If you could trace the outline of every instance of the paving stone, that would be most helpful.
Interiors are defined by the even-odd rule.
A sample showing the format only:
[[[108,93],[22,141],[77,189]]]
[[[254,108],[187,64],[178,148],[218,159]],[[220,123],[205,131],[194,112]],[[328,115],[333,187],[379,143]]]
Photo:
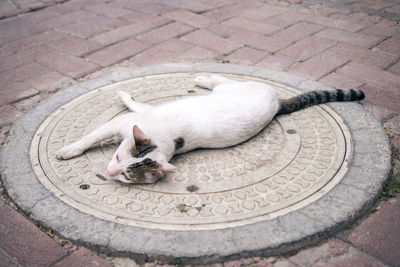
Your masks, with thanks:
[[[0,127],[2,127],[10,123],[15,121],[16,119],[22,115],[22,113],[11,105],[7,105],[3,106],[0,106]]]
[[[111,30],[128,24],[128,22],[122,19],[116,18],[110,18],[102,16],[97,15],[93,17],[88,17],[86,16],[79,18],[79,21],[90,25],[94,25],[106,28],[106,29]]]
[[[272,5],[264,4],[263,6],[255,8],[253,8],[240,14],[240,16],[248,18],[252,20],[263,21],[271,17],[276,16],[279,14],[279,16],[286,16],[286,13],[285,15],[281,14],[289,11],[289,9],[282,7]]]
[[[213,8],[209,6],[200,2],[195,1],[177,0],[173,0],[175,1],[170,1],[166,2],[167,4],[176,8],[184,9],[197,13],[204,13],[204,12],[209,10]]]
[[[120,18],[125,20],[128,21],[147,26],[155,27],[169,23],[171,20],[167,18],[153,15],[148,13],[142,12],[132,11],[131,9],[131,14],[120,17]]]
[[[204,28],[210,25],[210,24],[214,22],[210,19],[206,17],[184,10],[175,10],[177,11],[167,12],[169,13],[164,13],[163,16],[176,21],[190,25],[197,28]]]
[[[185,62],[193,62],[208,61],[212,61],[218,57],[218,53],[213,51],[209,50],[199,47],[195,47],[193,48],[188,50],[182,53],[180,53],[178,57]]]
[[[30,63],[36,58],[45,55],[54,51],[55,50],[47,46],[36,46],[38,47],[33,47],[23,51],[11,54],[4,57],[0,60],[0,72],[13,69],[19,66],[24,65]]]
[[[380,106],[368,103],[369,102],[363,102],[362,105],[365,109],[373,114],[375,118],[381,122],[383,122],[392,117],[396,113],[394,110],[390,109]]]
[[[228,5],[218,9],[213,10],[204,14],[204,16],[209,17],[209,18],[219,22],[227,20],[240,14],[242,14],[247,11],[246,10],[250,9],[250,6],[245,6],[247,5],[243,4],[237,3],[239,4]]]
[[[324,84],[328,85],[332,87],[344,89],[357,88],[364,84],[364,82],[357,78],[339,74],[335,72],[333,72],[318,81]]]
[[[385,266],[384,264],[365,253],[364,253],[344,242],[337,239],[333,239],[322,245],[317,247],[306,249],[293,256],[288,259],[295,264],[301,266]]]
[[[56,17],[60,15],[60,13],[55,11],[48,8],[45,8],[45,9],[34,11],[36,12],[32,12],[21,14],[22,15],[18,16],[24,20],[34,23],[37,23],[42,21],[45,20]]]
[[[108,47],[90,55],[88,57],[90,60],[102,66],[107,66],[118,62],[124,59],[126,59],[135,55],[147,48],[148,46],[138,41],[133,38],[131,38]]]
[[[85,248],[81,247],[76,251],[64,258],[60,261],[53,265],[54,266],[78,266],[99,267],[111,267],[111,265],[109,264],[103,259],[95,254],[91,251]]]
[[[345,31],[329,28],[323,30],[316,34],[316,36],[333,40],[365,48],[370,48],[374,46],[381,41],[381,38],[375,36],[367,35]]]
[[[86,55],[95,51],[98,50],[103,47],[103,45],[93,40],[86,40],[81,38],[70,36],[49,42],[48,45],[52,47],[77,56],[81,56]]]
[[[75,81],[70,78],[71,77],[66,76],[54,71],[51,71],[38,76],[36,76],[25,81],[26,83],[30,85],[34,88],[41,91],[42,92],[52,92],[58,89],[66,87],[66,86],[71,84]]]
[[[277,26],[282,28],[286,28],[301,21],[305,20],[309,15],[302,12],[300,12],[296,10],[290,10],[289,12],[285,13],[282,15],[278,15],[265,20],[266,23]]]
[[[211,32],[224,38],[228,38],[229,37],[234,33],[238,31],[239,29],[231,27],[228,26],[223,24],[215,23],[216,24],[212,24],[206,28],[204,29]]]
[[[399,32],[400,30],[398,27],[382,24],[374,24],[376,25],[371,25],[357,32],[362,34],[369,35],[384,36],[388,37],[394,34]]]
[[[56,30],[63,32],[82,38],[87,38],[102,32],[106,30],[108,28],[104,26],[92,25],[88,24],[79,22],[73,22],[68,24],[57,27]]]
[[[378,87],[370,84],[366,84],[359,88],[364,91],[365,95],[366,95],[365,100],[367,102],[393,110],[396,112],[400,112],[400,107],[398,104],[400,100],[400,97],[397,96],[397,97],[391,94],[384,90],[382,90],[382,87]]]
[[[278,31],[282,29],[281,28],[276,26],[265,24],[267,23],[262,23],[245,18],[240,17],[236,17],[225,22],[224,23],[223,25],[227,25],[233,27],[239,28],[246,31],[250,31],[268,35]]]
[[[10,104],[29,97],[35,95],[39,93],[39,91],[33,88],[29,84],[23,83],[18,83],[6,88],[0,90],[0,105]]]
[[[122,26],[107,32],[102,33],[97,35],[91,39],[103,45],[109,45],[126,39],[144,31],[148,29],[148,27],[138,24],[130,24],[128,25]]]
[[[400,74],[400,61],[398,62],[389,69],[390,71],[396,73],[396,74]]]
[[[0,86],[3,87],[9,86],[14,83],[28,78],[33,77],[38,75],[49,71],[48,69],[36,63],[32,62],[27,64],[5,72],[0,73]]]
[[[77,57],[62,52],[54,51],[46,55],[38,58],[36,60],[50,69],[52,69],[69,76],[73,78],[78,78],[83,76],[89,73],[94,71],[100,67],[92,63]]]
[[[125,9],[114,6],[110,4],[100,3],[97,4],[85,5],[85,9],[104,16],[112,18],[116,18],[131,14],[129,13],[131,12]]]
[[[283,55],[279,55],[275,54],[275,55],[268,56],[256,64],[260,66],[264,67],[268,69],[272,69],[280,71],[286,70],[289,67],[296,62],[296,60],[290,57],[285,56]]]
[[[180,36],[193,30],[193,27],[186,25],[180,23],[174,22],[145,33],[138,36],[137,37],[138,40],[146,42],[155,44],[166,40]]]
[[[212,50],[220,53],[227,54],[235,50],[241,46],[227,39],[220,37],[209,32],[205,30],[198,30],[184,36],[180,38],[187,42],[197,45],[206,49]]]
[[[352,231],[348,238],[349,241],[366,252],[378,258],[383,262],[392,266],[396,266],[400,261],[400,254],[397,252],[400,251],[400,244],[398,241],[400,238],[400,234],[398,230],[400,227],[400,223],[398,219],[400,216],[400,195],[382,204],[379,210],[374,213],[367,218],[358,226]]]
[[[253,32],[239,31],[238,31],[233,34],[232,35],[229,39],[240,44],[244,44],[249,46],[255,48],[266,51],[272,53],[274,53],[281,49],[282,49],[289,45],[290,41],[280,40],[276,38],[264,36],[264,35]]]
[[[7,205],[0,207],[0,230],[3,234],[0,237],[0,247],[8,254],[12,257],[17,259],[18,263],[24,266],[48,266],[67,255],[67,251],[63,250],[58,244],[42,232],[33,224]]]
[[[40,45],[46,43],[50,41],[59,39],[65,37],[66,35],[62,33],[55,31],[48,31],[41,33],[23,38],[17,40],[9,43],[4,46],[4,47],[13,51],[19,52],[23,50],[27,49],[31,47]]]
[[[332,28],[336,28],[342,30],[353,32],[356,32],[366,27],[369,24],[363,23],[357,23],[340,19],[338,19],[322,16],[318,14],[314,14],[310,16],[308,16],[306,20],[310,22]]]
[[[7,254],[4,250],[0,248],[0,261],[3,266],[12,267],[18,267],[20,266],[15,258],[14,258]]]
[[[304,62],[293,65],[289,70],[289,72],[297,74],[314,80],[318,80],[330,73],[334,70],[342,66],[348,62],[348,60],[328,53],[321,53],[309,59]]]
[[[262,51],[247,47],[245,47],[237,50],[226,57],[224,59],[228,60],[232,63],[239,63],[251,65],[258,63],[262,59],[270,54]]]
[[[20,18],[13,17],[15,18],[4,19],[0,21],[0,32],[2,33],[0,36],[0,46],[8,42],[16,40],[20,38],[38,33],[44,31],[44,27],[37,24],[33,24]]]
[[[328,39],[311,36],[305,38],[294,44],[278,52],[278,54],[289,56],[299,61],[303,61],[309,58],[326,50],[330,47],[336,44],[336,42]]]
[[[382,43],[377,46],[376,49],[380,50],[393,55],[399,56],[400,54],[400,44],[399,46],[400,40],[400,35],[398,34],[397,34],[386,40]]]
[[[42,98],[39,94],[22,100],[12,105],[20,111],[24,113],[28,111],[33,107],[39,103],[42,99]]]
[[[301,39],[317,32],[324,28],[325,27],[315,24],[313,24],[305,22],[300,22],[298,23],[293,25],[273,35],[272,36],[276,38],[293,42]]]

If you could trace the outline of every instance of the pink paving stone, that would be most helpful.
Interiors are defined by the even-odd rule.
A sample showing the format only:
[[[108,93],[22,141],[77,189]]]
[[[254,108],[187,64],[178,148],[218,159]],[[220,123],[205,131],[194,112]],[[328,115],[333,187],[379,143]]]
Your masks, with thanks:
[[[389,71],[394,72],[392,73],[400,74],[400,61],[398,62],[389,69]]]
[[[235,50],[241,46],[227,39],[218,36],[213,34],[208,31],[204,30],[198,30],[191,33],[183,36],[181,39],[185,41],[204,48],[215,51],[220,53],[227,54]]]
[[[342,57],[348,58],[354,61],[357,61],[365,64],[366,63],[375,66],[383,68],[387,66],[396,60],[397,60],[397,57],[392,56],[376,51],[371,50],[348,44],[340,43],[329,49],[329,51]]]
[[[265,24],[267,23],[262,23],[245,18],[237,17],[232,19],[225,22],[224,21],[224,25],[227,25],[233,27],[239,28],[246,31],[251,31],[256,32],[267,35],[271,34],[280,30],[281,28],[276,26]]]
[[[20,18],[33,23],[37,23],[42,21],[45,20],[56,17],[60,15],[61,14],[57,12],[48,8],[45,8],[45,9],[34,11],[36,12],[31,12],[20,15]]]
[[[133,56],[137,54],[147,48],[147,45],[142,43],[138,41],[133,38],[131,38],[108,47],[88,56],[90,60],[102,66],[107,66],[118,62],[122,60]]]
[[[22,115],[22,113],[11,105],[7,105],[3,106],[0,106],[0,127],[2,127],[6,125],[15,121],[18,117]],[[1,215],[0,213],[0,217],[1,219]],[[1,248],[1,244],[0,246]]]
[[[0,105],[10,104],[29,97],[35,95],[39,93],[39,91],[35,89],[30,85],[25,83],[17,83],[7,88],[2,88],[0,91]]]
[[[345,31],[334,29],[329,28],[323,30],[316,34],[317,37],[325,38],[345,43],[366,48],[370,48],[374,46],[381,41],[381,38],[375,36],[367,35]]]
[[[344,75],[336,74],[338,73],[334,72],[330,74],[318,81],[329,86],[337,88],[344,89],[357,88],[361,86],[364,82],[356,78]]]
[[[315,247],[303,250],[294,256],[290,257],[289,260],[298,266],[372,266],[384,266],[381,262],[340,240],[335,239],[329,241],[326,243],[317,247]]]
[[[67,251],[63,250],[58,244],[41,231],[29,221],[22,216],[7,205],[0,206],[0,232],[2,233],[0,236],[0,247],[7,253],[14,258],[16,258],[19,264],[23,266],[48,266],[67,255]],[[2,113],[0,107],[0,115]]]
[[[377,84],[385,88],[387,84],[390,84],[398,86],[400,85],[400,76],[392,73],[370,65],[367,65],[355,62],[350,62],[350,63],[337,70],[337,73],[349,76],[370,82],[372,84]],[[394,90],[393,93],[397,93]]]
[[[380,106],[376,105],[363,101],[361,104],[365,109],[373,114],[373,116],[381,122],[383,123],[383,122],[392,117],[397,113],[393,110]]]
[[[335,28],[347,31],[354,32],[364,28],[369,24],[365,23],[359,23],[348,21],[342,19],[338,19],[327,17],[322,16],[317,14],[313,14],[313,15],[308,17],[307,20],[309,22],[321,25],[332,28]]]
[[[324,28],[322,26],[305,22],[300,22],[298,23],[293,25],[279,32],[275,33],[272,37],[293,42],[301,39],[317,32]]]
[[[359,31],[357,32],[363,34],[370,35],[383,36],[387,36],[387,37],[399,32],[400,32],[400,31],[399,27],[382,24],[377,24],[366,27],[366,28]]]
[[[123,40],[133,36],[144,31],[148,29],[148,27],[142,25],[136,24],[132,24],[124,26],[123,26],[110,31],[99,34],[92,38],[91,40],[95,41],[103,45],[109,45]]]
[[[365,95],[365,99],[364,102],[366,102],[386,108],[394,111],[398,113],[400,112],[400,105],[397,103],[400,103],[400,98],[399,96],[395,96],[391,94],[384,90],[384,87],[378,87],[373,85],[367,84],[364,85],[359,88],[364,91]]]
[[[179,0],[175,0],[173,1],[169,1],[165,2],[166,4],[176,8],[184,9],[197,13],[204,13],[204,12],[209,10],[213,8],[212,7],[202,3],[199,1],[195,1]]]
[[[170,22],[171,20],[167,18],[153,15],[154,14],[150,14],[142,12],[131,11],[131,14],[124,16],[120,18],[128,21],[135,22],[135,23],[147,26],[156,27]]]
[[[253,8],[239,15],[248,18],[252,20],[263,21],[269,18],[277,15],[280,14],[283,16],[282,13],[288,12],[290,9],[272,5],[267,5],[267,4],[260,7]]]
[[[63,38],[49,42],[48,44],[52,47],[72,54],[78,56],[82,56],[93,52],[103,47],[103,45],[95,41],[91,40],[87,40],[76,37],[70,36]]]
[[[4,47],[13,51],[21,51],[27,49],[31,47],[40,45],[50,41],[55,40],[62,38],[66,36],[67,35],[53,30],[49,31],[48,31],[34,35],[19,39],[15,41],[9,43],[4,46]]]
[[[113,267],[109,264],[103,259],[95,254],[91,251],[85,248],[81,247],[70,255],[64,258],[60,261],[53,265],[54,266],[70,266],[101,267]]]
[[[269,53],[264,52],[248,47],[243,47],[230,54],[230,55],[224,58],[224,59],[228,60],[232,63],[245,64],[249,65],[253,65],[259,62],[260,60],[269,55]]]
[[[211,32],[224,38],[228,38],[230,36],[234,33],[238,31],[238,29],[236,28],[230,27],[226,25],[215,23],[217,24],[212,24],[206,28],[204,29]]]
[[[299,61],[303,61],[309,58],[326,50],[330,47],[336,44],[336,42],[328,39],[310,36],[305,38],[294,44],[282,50],[278,54],[289,56]]]
[[[97,14],[103,15],[110,18],[116,18],[131,14],[130,13],[130,11],[116,6],[111,4],[100,3],[96,4],[87,5],[83,8]]]
[[[257,66],[261,66],[266,68],[281,71],[287,70],[287,68],[296,62],[293,58],[281,55],[270,55],[272,56],[268,56],[262,60],[257,64]]]
[[[46,55],[35,59],[40,63],[48,67],[49,69],[57,71],[73,78],[77,78],[81,77],[98,69],[99,66],[78,57],[73,56],[62,52],[54,51]]]
[[[318,80],[325,76],[331,72],[347,63],[348,61],[347,59],[336,56],[332,54],[326,53],[321,53],[309,59],[304,62],[293,65],[289,70],[289,72],[315,80]]]
[[[93,25],[77,22],[73,22],[68,24],[57,27],[56,30],[63,32],[82,38],[87,38],[102,32],[106,30],[107,28],[103,26],[103,27],[97,25]]]
[[[176,39],[172,39],[167,41],[150,48],[132,58],[131,60],[136,63],[141,65],[150,64],[163,63],[173,59],[178,55],[193,47],[193,45],[187,43]]]
[[[190,62],[209,61],[210,61],[217,58],[219,56],[216,52],[199,47],[195,47],[193,48],[188,50],[178,55],[178,58],[185,62],[189,61]]]
[[[36,58],[49,53],[53,51],[53,49],[47,46],[36,46],[38,47],[33,47],[29,49],[3,57],[0,61],[0,72],[2,72],[31,62]]]
[[[176,10],[174,11],[163,14],[163,16],[176,21],[190,25],[197,28],[204,28],[214,22],[210,19],[201,15],[198,15],[188,11],[184,10]]]
[[[371,215],[352,231],[348,238],[355,246],[359,247],[368,253],[376,257],[387,264],[394,266],[398,265],[400,262],[400,230],[400,195],[382,204],[379,210]]]
[[[180,23],[174,22],[145,33],[138,36],[137,37],[138,40],[146,42],[155,44],[166,40],[180,36],[193,30],[193,27],[186,25]]]
[[[0,250],[0,261],[4,266],[11,267],[18,267],[20,266],[16,260],[16,259],[7,254],[6,252],[1,249]],[[0,10],[0,14],[1,16],[1,12]]]
[[[400,55],[400,34],[397,34],[386,40],[382,43],[377,46],[376,48],[387,53],[398,56]]]
[[[0,33],[1,31],[0,40],[0,45],[4,44],[11,41],[16,40],[25,36],[33,35],[42,31],[44,31],[44,27],[40,26],[41,25],[31,23],[20,18],[13,17],[13,18],[4,19],[0,21]]]
[[[304,20],[308,15],[298,11],[292,10],[282,15],[278,15],[265,20],[265,22],[271,25],[274,25],[283,28],[285,28],[292,25]]]
[[[128,22],[124,20],[116,18],[110,18],[102,16],[97,16],[97,15],[94,17],[83,17],[79,18],[79,21],[90,25],[94,25],[98,26],[103,27],[109,30],[123,26],[128,24]]]
[[[244,44],[249,46],[255,48],[269,52],[273,53],[278,51],[279,50],[284,48],[290,44],[290,41],[281,40],[271,37],[264,36],[264,35],[253,32],[239,31],[238,31],[233,34],[232,35],[229,39],[240,44]]]
[[[73,83],[75,81],[70,78],[57,72],[53,71],[51,71],[35,77],[29,79],[24,82],[28,84],[34,88],[41,91],[42,92],[51,92],[61,88],[63,88]]]
[[[8,71],[0,73],[0,86],[3,87],[9,86],[14,83],[25,79],[30,78],[49,71],[48,69],[36,63],[32,62],[27,64]]]
[[[246,6],[246,5],[242,3],[237,3],[239,4],[228,5],[218,9],[213,10],[204,14],[204,16],[217,21],[224,21],[228,19],[239,15],[244,13],[247,10],[251,8],[250,6]]]

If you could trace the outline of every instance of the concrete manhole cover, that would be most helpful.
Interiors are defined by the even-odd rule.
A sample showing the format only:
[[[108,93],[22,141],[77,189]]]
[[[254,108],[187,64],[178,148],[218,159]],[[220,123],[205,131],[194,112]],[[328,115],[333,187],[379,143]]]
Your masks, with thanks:
[[[172,161],[179,171],[152,185],[140,185],[127,186],[108,177],[106,168],[117,146],[103,141],[99,148],[95,148],[76,158],[60,161],[55,158],[55,152],[62,147],[75,141],[126,110],[117,95],[118,90],[129,92],[137,101],[156,104],[168,100],[195,94],[208,94],[207,90],[196,88],[194,82],[195,74],[183,73],[179,74],[156,75],[132,79],[103,87],[75,99],[52,114],[39,128],[32,142],[31,157],[35,172],[41,182],[50,190],[77,209],[95,216],[117,222],[149,228],[181,230],[216,229],[246,224],[278,216],[308,204],[325,193],[340,181],[347,169],[345,159],[350,147],[345,145],[350,141],[347,127],[329,107],[314,107],[288,115],[278,117],[258,135],[247,142],[231,148],[199,150],[177,156]],[[286,98],[296,94],[296,90],[283,85],[264,80],[276,88],[280,98]],[[254,80],[254,78],[246,76],[229,76],[234,79]]]
[[[192,66],[162,66],[119,74],[91,81],[66,89],[33,111],[14,126],[14,135],[19,136],[6,144],[2,154],[2,170],[8,192],[22,208],[66,237],[119,251],[181,257],[208,257],[214,255],[224,256],[252,251],[263,250],[270,253],[284,252],[329,233],[351,221],[375,199],[390,168],[390,156],[387,139],[380,125],[356,103],[339,103],[317,106],[277,118],[254,138],[237,146],[224,149],[203,149],[176,156],[172,162],[179,168],[177,172],[152,185],[127,185],[108,178],[106,166],[117,146],[114,140],[105,140],[96,147],[73,159],[60,161],[55,158],[56,151],[118,115],[128,111],[115,94],[119,90],[126,90],[139,101],[155,104],[186,96],[204,94],[209,91],[194,86],[193,80],[196,74],[218,73],[240,80],[257,80],[272,84],[281,99],[300,93],[301,88],[323,86],[314,82],[282,73],[229,65],[203,64]],[[10,155],[21,162],[22,168],[10,168]],[[30,142],[29,158],[27,151]]]

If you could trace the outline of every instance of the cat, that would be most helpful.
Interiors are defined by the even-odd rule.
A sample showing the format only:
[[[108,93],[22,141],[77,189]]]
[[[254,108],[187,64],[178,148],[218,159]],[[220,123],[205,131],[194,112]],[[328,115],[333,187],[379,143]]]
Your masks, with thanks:
[[[188,97],[168,102],[156,106],[137,102],[127,93],[122,91],[118,92],[123,102],[132,112],[118,116],[75,142],[60,149],[56,153],[57,160],[68,159],[79,155],[96,143],[104,139],[119,134],[124,138],[108,165],[108,175],[124,183],[153,183],[169,173],[175,171],[176,167],[169,162],[174,155],[190,151],[197,148],[220,148],[232,146],[243,142],[254,136],[270,123],[275,116],[290,113],[310,106],[333,101],[355,101],[364,99],[364,93],[359,89],[314,91],[306,92],[288,99],[279,100],[273,88],[268,84],[252,81],[243,82],[229,79],[218,75],[198,76],[194,80],[197,86],[212,90],[211,94]]]

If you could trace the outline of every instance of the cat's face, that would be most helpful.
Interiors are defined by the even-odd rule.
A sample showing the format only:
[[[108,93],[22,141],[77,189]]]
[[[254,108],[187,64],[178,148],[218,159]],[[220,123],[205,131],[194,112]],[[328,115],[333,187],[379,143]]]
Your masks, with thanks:
[[[108,166],[108,174],[112,177],[114,177],[124,183],[151,183],[155,182],[166,174],[175,170],[175,166],[166,162],[165,157],[161,152],[156,145],[152,143],[151,139],[147,138],[141,130],[137,126],[133,126],[133,138],[125,139],[118,148]]]

